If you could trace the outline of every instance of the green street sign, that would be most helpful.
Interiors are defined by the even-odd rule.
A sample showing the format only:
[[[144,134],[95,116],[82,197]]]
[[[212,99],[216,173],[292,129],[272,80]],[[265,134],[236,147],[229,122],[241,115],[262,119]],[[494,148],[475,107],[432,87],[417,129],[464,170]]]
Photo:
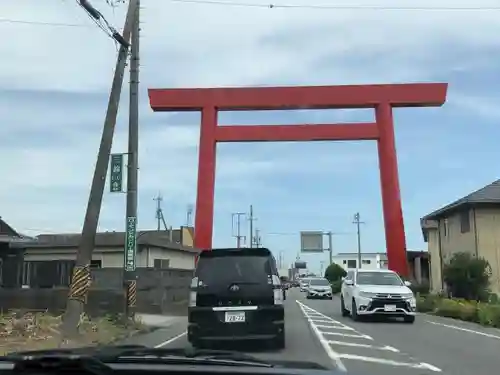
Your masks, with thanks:
[[[110,179],[110,192],[115,193],[123,191],[123,154],[111,154]]]
[[[126,224],[125,252],[124,263],[124,267],[126,272],[131,272],[135,271],[136,267],[136,256],[137,242],[136,231],[137,217],[127,217]]]

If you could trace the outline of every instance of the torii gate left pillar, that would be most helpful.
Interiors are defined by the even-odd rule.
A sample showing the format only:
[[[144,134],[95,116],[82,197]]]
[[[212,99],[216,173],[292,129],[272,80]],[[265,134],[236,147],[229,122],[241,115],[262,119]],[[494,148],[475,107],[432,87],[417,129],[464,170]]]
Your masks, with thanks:
[[[374,140],[378,141],[378,152],[386,242],[389,268],[403,275],[407,275],[406,245],[402,212],[392,111],[392,107],[410,107],[441,106],[446,100],[447,83],[430,83],[424,84],[362,85],[348,86],[208,88],[196,89],[149,89],[150,104],[154,111],[202,111],[199,153],[199,163],[195,226],[195,246],[202,249],[210,249],[212,245],[216,162],[216,142],[247,142]],[[376,121],[372,123],[305,125],[250,125],[242,126],[232,125],[218,126],[217,111],[235,111],[305,109],[331,109],[333,108],[374,108]]]

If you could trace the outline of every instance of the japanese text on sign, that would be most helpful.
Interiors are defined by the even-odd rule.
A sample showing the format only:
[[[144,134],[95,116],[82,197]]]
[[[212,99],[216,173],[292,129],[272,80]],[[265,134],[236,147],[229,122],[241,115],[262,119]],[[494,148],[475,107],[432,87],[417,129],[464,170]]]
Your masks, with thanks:
[[[125,252],[125,261],[124,265],[127,272],[131,272],[135,271],[136,267],[136,249],[137,245],[136,230],[137,217],[127,217],[126,226]]]
[[[122,192],[123,184],[123,154],[112,154],[111,157],[110,180],[110,192]]]

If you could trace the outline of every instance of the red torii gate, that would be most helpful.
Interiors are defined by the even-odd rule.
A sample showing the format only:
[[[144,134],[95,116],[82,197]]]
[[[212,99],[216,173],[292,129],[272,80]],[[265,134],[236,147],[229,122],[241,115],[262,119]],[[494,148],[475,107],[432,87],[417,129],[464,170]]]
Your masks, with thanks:
[[[372,140],[378,141],[378,152],[386,242],[389,268],[403,275],[407,275],[406,244],[401,204],[392,110],[393,107],[419,107],[443,105],[446,99],[447,83],[420,83],[414,84],[360,85],[288,87],[191,88],[183,89],[148,89],[151,108],[155,111],[202,111],[201,123],[194,246],[203,249],[212,248],[216,157],[216,142],[249,142]],[[340,109],[343,108],[375,108],[376,122],[351,124],[277,125],[231,125],[219,126],[217,118],[218,111],[286,110],[303,109]]]

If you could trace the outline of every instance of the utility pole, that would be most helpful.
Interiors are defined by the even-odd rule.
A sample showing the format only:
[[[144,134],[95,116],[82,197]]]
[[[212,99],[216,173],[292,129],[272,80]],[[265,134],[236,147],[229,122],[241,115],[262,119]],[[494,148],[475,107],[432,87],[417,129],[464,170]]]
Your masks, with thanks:
[[[254,237],[253,228],[253,221],[255,220],[253,214],[253,205],[250,205],[249,222],[250,248],[254,247],[253,246]]]
[[[361,250],[361,236],[360,225],[365,223],[361,221],[360,220],[360,214],[359,212],[354,215],[354,219],[353,224],[356,224],[357,228],[357,244],[358,260],[358,264],[357,268],[361,268],[362,261]]]
[[[261,242],[260,231],[261,230],[257,229],[255,231],[255,244],[258,249],[261,245]]]
[[[155,217],[157,220],[157,231],[159,231],[161,230],[162,212],[161,204],[163,200],[163,198],[161,195],[161,193],[158,193],[158,196],[152,199],[155,201],[156,201],[156,210]]]
[[[138,156],[139,134],[139,65],[140,51],[139,46],[140,34],[140,0],[137,0],[137,5],[135,9],[133,28],[131,36],[130,81],[129,115],[128,154],[128,169],[127,188],[126,211],[126,236],[124,254],[124,286],[126,298],[126,307],[125,311],[127,317],[134,318],[137,299],[137,285],[136,264],[137,242],[137,214],[138,192]]]
[[[328,246],[329,254],[329,264],[330,266],[333,262],[333,234],[330,230],[327,234],[328,235],[328,239],[329,247]]]
[[[112,35],[120,44],[113,80],[98,153],[83,225],[81,238],[72,275],[72,279],[62,330],[67,337],[78,333],[78,326],[86,301],[90,284],[90,267],[102,202],[116,121],[128,54],[130,36],[132,31],[135,15],[138,8],[138,0],[130,0],[128,7],[124,28],[121,37],[116,32]],[[94,10],[93,18],[99,17],[100,13]],[[81,2],[82,6],[91,7],[87,2]]]
[[[190,203],[190,205],[188,205],[186,215],[186,226],[189,227],[190,227],[192,222],[193,207]]]
[[[241,248],[241,239],[245,237],[241,235],[241,217],[245,215],[246,215],[246,213],[238,212],[232,214],[232,221],[233,229],[232,227],[233,233],[233,237],[236,237],[237,243],[237,248]]]

